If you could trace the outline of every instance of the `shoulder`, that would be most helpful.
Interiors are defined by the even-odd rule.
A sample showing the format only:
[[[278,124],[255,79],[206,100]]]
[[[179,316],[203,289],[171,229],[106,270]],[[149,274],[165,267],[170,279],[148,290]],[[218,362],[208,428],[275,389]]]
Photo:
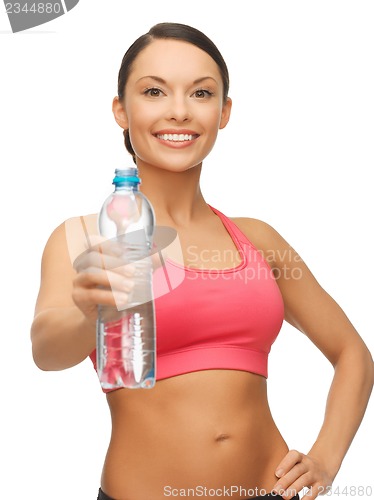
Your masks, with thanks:
[[[294,249],[281,235],[274,227],[263,221],[252,218],[238,217],[240,218],[230,218],[248,239],[260,252],[274,270],[279,274],[279,269],[290,269],[299,265],[302,260],[300,256]]]
[[[259,219],[242,217],[229,218],[238,227],[254,246],[260,250],[267,251],[265,250],[275,249],[280,246],[289,245],[280,234],[269,224]]]

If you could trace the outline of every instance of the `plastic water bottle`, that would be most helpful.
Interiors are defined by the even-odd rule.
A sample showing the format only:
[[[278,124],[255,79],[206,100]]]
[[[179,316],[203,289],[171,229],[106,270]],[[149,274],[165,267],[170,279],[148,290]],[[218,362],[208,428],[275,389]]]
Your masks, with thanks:
[[[108,240],[112,240],[124,250],[121,259],[123,265],[130,263],[135,267],[134,286],[129,294],[127,303],[121,307],[99,306],[97,326],[97,370],[101,386],[106,389],[125,388],[151,388],[155,385],[156,355],[156,333],[152,284],[152,264],[150,255],[155,225],[155,215],[149,200],[137,189],[142,180],[138,177],[138,168],[130,168],[123,170],[115,169],[114,191],[106,200],[101,209],[98,220],[100,234]]]

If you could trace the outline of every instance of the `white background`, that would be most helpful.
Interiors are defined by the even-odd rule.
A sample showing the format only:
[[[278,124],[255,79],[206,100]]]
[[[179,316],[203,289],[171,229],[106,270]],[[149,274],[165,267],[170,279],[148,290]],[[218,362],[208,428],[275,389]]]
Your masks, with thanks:
[[[2,6],[0,16],[0,103],[2,311],[0,441],[3,469],[1,473],[1,498],[50,500],[94,500],[99,485],[101,469],[110,433],[109,413],[90,361],[63,372],[40,372],[32,362],[29,334],[39,283],[41,253],[52,230],[64,220],[74,215],[96,212],[111,189],[112,170],[132,163],[122,144],[122,132],[114,121],[110,109],[121,59],[128,46],[156,22],[169,21],[188,23],[205,32],[219,47],[229,66],[233,107],[230,125],[220,133],[216,148],[204,164],[201,182],[206,201],[230,216],[255,217],[269,222],[298,250],[325,289],[339,302],[373,352],[373,290],[372,285],[373,217],[372,172],[374,164],[373,134],[374,130],[374,5],[372,1],[299,0],[172,2],[109,0],[82,0],[69,14],[26,32],[13,34]],[[270,403],[275,420],[289,445],[306,453],[317,435],[323,417],[325,400],[333,371],[328,362],[304,336],[286,324],[271,351],[268,382]],[[352,488],[372,486],[373,408],[372,402],[333,486],[358,496]]]

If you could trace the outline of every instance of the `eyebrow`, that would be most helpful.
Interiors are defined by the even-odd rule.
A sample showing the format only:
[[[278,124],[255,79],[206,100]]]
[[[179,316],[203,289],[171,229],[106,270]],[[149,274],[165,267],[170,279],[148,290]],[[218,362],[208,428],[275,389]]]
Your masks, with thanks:
[[[163,84],[167,84],[167,82],[162,78],[157,76],[151,75],[147,75],[149,76],[145,76],[138,79],[136,83],[142,80],[143,79],[148,79],[146,78],[152,79],[158,82]],[[210,79],[217,83],[217,82],[213,77],[209,76],[204,76],[193,81],[192,83],[194,84],[198,84],[202,82],[203,81]]]

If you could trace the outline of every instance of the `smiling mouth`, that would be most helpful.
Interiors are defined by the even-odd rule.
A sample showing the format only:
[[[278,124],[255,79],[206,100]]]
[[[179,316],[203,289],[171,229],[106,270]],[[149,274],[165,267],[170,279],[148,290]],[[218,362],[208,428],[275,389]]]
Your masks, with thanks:
[[[195,139],[200,136],[197,134],[156,134],[156,137],[161,140],[165,141],[176,142],[187,142],[191,141]]]

